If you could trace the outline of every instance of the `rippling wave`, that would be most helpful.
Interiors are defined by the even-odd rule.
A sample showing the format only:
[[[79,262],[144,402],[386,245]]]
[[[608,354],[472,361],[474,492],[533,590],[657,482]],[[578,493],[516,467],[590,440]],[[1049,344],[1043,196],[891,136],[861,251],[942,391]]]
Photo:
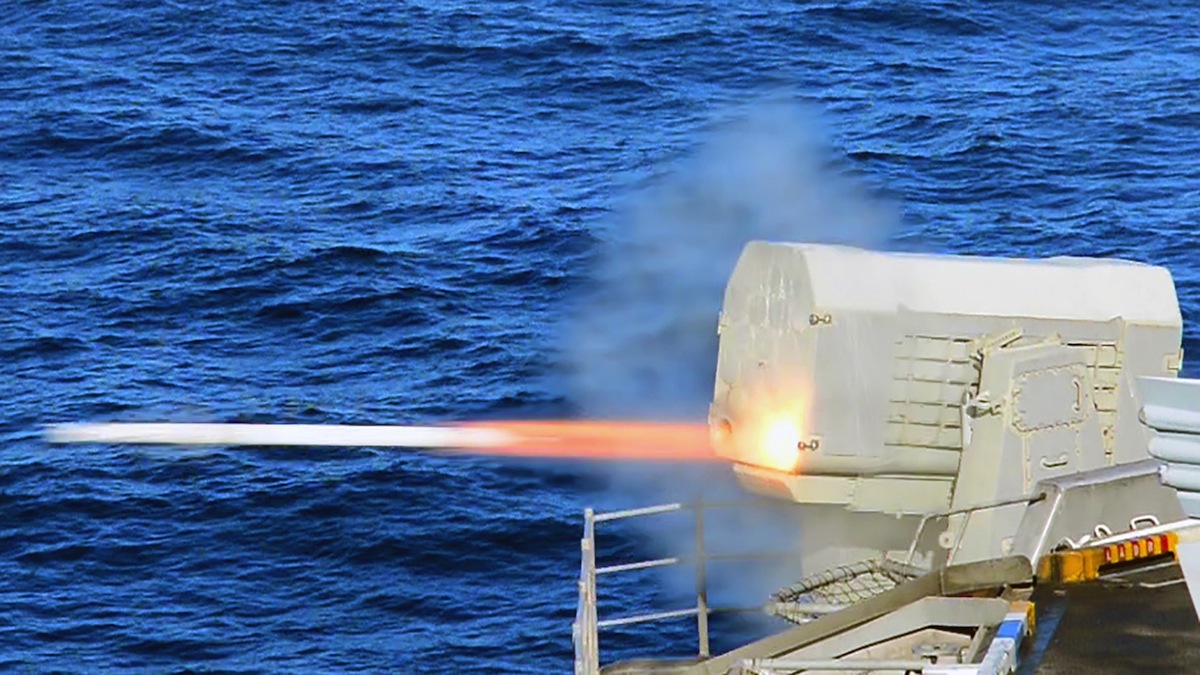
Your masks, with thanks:
[[[661,483],[628,484],[603,468],[349,450],[209,449],[181,452],[45,447],[36,436],[41,423],[76,419],[406,422],[479,417],[557,416],[598,409],[578,343],[608,330],[602,313],[568,327],[627,244],[652,246],[635,277],[604,301],[634,307],[621,331],[667,364],[648,384],[613,360],[599,368],[646,411],[672,410],[706,397],[712,292],[725,275],[720,263],[747,236],[814,236],[820,214],[862,215],[814,203],[788,137],[752,158],[736,142],[706,153],[707,138],[770,99],[821,110],[835,170],[896,205],[888,247],[1024,256],[1069,254],[1130,257],[1172,267],[1185,313],[1187,351],[1197,353],[1200,271],[1192,256],[1200,213],[1200,42],[1190,6],[1178,3],[992,3],[980,8],[945,2],[752,3],[340,2],[68,2],[14,4],[0,26],[0,358],[6,365],[0,493],[0,669],[48,671],[567,671],[582,506],[660,497]],[[683,606],[687,593],[655,576],[604,585],[606,613]],[[606,656],[688,651],[693,628],[685,624],[606,636]],[[601,545],[616,560],[660,553],[654,532],[614,529]],[[655,220],[672,219],[666,240],[638,239]],[[756,628],[725,625],[718,647]]]

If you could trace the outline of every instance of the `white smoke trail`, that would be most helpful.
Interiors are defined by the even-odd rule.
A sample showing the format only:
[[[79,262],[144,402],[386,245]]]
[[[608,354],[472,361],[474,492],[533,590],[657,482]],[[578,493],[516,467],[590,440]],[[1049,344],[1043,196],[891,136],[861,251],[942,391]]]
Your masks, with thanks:
[[[888,243],[897,215],[838,166],[814,116],[796,105],[771,103],[757,106],[707,134],[695,155],[684,160],[651,186],[631,196],[627,207],[619,212],[599,259],[594,286],[583,300],[568,333],[567,359],[574,400],[585,416],[704,421],[712,392],[717,348],[716,324],[726,281],[744,244],[755,239],[849,244],[877,248]],[[610,473],[612,507],[690,499],[701,493],[708,499],[746,496],[736,487],[728,468],[617,466]],[[796,548],[800,526],[792,515],[770,510],[728,514],[708,524],[709,548],[733,550]],[[799,571],[793,563],[753,577],[714,569],[709,584],[738,602],[760,602],[781,584],[794,581]],[[688,550],[693,546],[689,528],[676,522],[644,532],[669,549]]]

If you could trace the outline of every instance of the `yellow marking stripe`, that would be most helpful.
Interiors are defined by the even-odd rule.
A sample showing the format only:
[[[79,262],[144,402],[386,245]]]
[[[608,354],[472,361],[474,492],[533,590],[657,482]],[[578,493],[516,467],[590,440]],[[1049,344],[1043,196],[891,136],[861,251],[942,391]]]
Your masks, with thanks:
[[[1089,581],[1099,578],[1102,567],[1165,555],[1174,555],[1178,538],[1177,533],[1169,532],[1164,534],[1149,536],[1104,546],[1056,552],[1043,556],[1038,566],[1038,579],[1043,582],[1072,583]]]
[[[1010,604],[1010,612],[1017,612],[1024,613],[1026,617],[1027,634],[1032,635],[1035,633],[1036,619],[1035,603],[1028,601],[1012,601]]]
[[[1136,539],[1109,545],[1104,547],[1104,564],[1110,564],[1157,556],[1174,552],[1177,539],[1176,533],[1166,533],[1164,534]]]

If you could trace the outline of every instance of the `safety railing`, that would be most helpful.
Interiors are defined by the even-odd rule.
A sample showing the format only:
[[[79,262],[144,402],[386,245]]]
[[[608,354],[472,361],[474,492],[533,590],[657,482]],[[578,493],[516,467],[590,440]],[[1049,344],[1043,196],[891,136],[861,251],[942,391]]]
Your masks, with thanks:
[[[1188,518],[1161,524],[1156,516],[1148,514],[1131,519],[1127,531],[1114,533],[1109,527],[1102,523],[1096,525],[1091,537],[1086,536],[1077,541],[1069,542],[1071,548],[1079,548],[1083,546],[1102,546],[1119,543],[1147,536],[1183,531],[1200,526],[1200,520]],[[1145,526],[1139,526],[1139,523],[1149,523]]]
[[[705,511],[709,509],[751,507],[789,507],[790,503],[770,500],[750,500],[719,502],[698,501],[691,503],[671,503],[631,509],[597,513],[591,508],[585,510],[584,535],[581,541],[581,567],[578,585],[579,602],[572,630],[575,652],[574,671],[576,675],[598,675],[600,671],[599,648],[599,633],[606,628],[696,616],[699,658],[710,656],[709,635],[709,617],[714,614],[757,612],[762,610],[762,606],[744,607],[710,607],[707,596],[707,563],[714,561],[763,560],[795,555],[793,551],[747,552],[716,554],[706,553],[704,527]],[[694,562],[696,603],[693,607],[606,619],[599,619],[597,608],[597,578],[604,575],[672,566]],[[602,566],[596,564],[596,523],[687,511],[693,512],[695,523],[695,551],[690,555],[682,555]]]
[[[842,671],[860,674],[883,671],[894,672],[898,671],[907,674],[922,673],[931,665],[929,661],[864,659],[753,659],[742,663],[743,670],[749,675],[793,675],[800,671],[814,670],[827,671]]]
[[[911,542],[905,561],[906,564],[912,564],[919,543],[929,522],[944,518],[948,519],[954,516],[962,515],[952,540],[945,548],[950,548],[945,564],[950,565],[961,546],[966,530],[972,516],[977,513],[1020,504],[1026,505],[1036,503],[1046,498],[1046,494],[1042,492],[1037,494],[999,500],[977,504],[965,507],[927,514],[923,516]]]

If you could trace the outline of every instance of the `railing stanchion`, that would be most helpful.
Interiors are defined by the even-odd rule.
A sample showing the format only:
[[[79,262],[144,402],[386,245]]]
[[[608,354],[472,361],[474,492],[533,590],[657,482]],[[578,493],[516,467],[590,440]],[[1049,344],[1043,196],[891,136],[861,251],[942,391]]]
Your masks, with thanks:
[[[708,608],[706,586],[706,567],[704,533],[704,508],[702,496],[698,496],[695,503],[696,541],[696,582],[697,604],[697,624],[699,639],[699,657],[704,658],[710,657],[708,622]]]
[[[760,611],[762,607],[710,607],[707,595],[707,563],[734,560],[770,559],[794,555],[789,551],[768,551],[737,554],[720,553],[712,555],[706,553],[704,530],[704,511],[716,508],[747,507],[779,507],[781,502],[768,500],[715,502],[706,502],[699,495],[693,504],[674,503],[598,513],[590,508],[585,509],[584,535],[581,540],[581,560],[580,577],[577,583],[579,602],[575,621],[572,627],[572,638],[575,645],[574,675],[600,675],[599,632],[613,627],[696,616],[700,658],[705,659],[711,657],[709,614]],[[691,557],[684,555],[648,560],[610,564],[603,567],[597,567],[597,547],[595,530],[597,523],[629,518],[658,515],[682,511],[695,508],[696,577],[695,582],[696,606],[689,608],[600,620],[598,615],[597,575],[665,567],[693,561]]]
[[[582,541],[585,570],[585,587],[586,600],[584,612],[585,613],[586,635],[585,640],[587,647],[585,652],[586,670],[589,675],[599,675],[598,617],[597,604],[595,534],[595,514],[593,509],[587,508],[585,512],[585,536]]]

